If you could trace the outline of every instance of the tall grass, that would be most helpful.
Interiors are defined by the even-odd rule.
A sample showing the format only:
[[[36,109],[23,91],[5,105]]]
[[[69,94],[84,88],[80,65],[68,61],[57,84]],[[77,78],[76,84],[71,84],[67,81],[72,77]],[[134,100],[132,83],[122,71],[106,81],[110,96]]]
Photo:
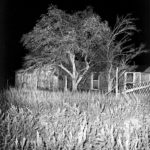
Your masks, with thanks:
[[[132,150],[150,149],[150,132],[150,114],[149,107],[150,109],[149,97],[135,94],[121,95],[116,98],[114,95],[107,96],[94,92],[71,93],[71,92],[62,93],[64,92],[51,92],[22,89],[11,88],[5,91],[4,97],[9,103],[7,114],[6,118],[1,117],[0,126],[0,137],[1,141],[0,149],[4,149],[17,150],[22,149],[26,150],[31,149],[40,150],[38,149],[55,150],[61,149],[76,150],[91,150],[102,149],[123,150],[134,149]]]

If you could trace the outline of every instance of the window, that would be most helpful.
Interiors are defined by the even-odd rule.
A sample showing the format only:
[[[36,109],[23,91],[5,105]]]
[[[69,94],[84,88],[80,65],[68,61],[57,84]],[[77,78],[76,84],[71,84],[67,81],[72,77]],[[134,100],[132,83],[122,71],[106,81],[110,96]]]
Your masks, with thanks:
[[[133,83],[133,73],[127,73],[127,77],[126,82],[129,83]]]
[[[133,88],[133,84],[131,83],[126,83],[126,89],[132,89]]]
[[[91,89],[94,90],[98,90],[99,88],[99,73],[92,73],[91,80]]]
[[[135,81],[135,73],[133,72],[126,72],[125,79],[125,90],[130,89],[132,89],[134,87]]]
[[[149,81],[149,77],[150,75],[145,73],[142,73],[141,76],[141,83],[144,82],[148,82]]]

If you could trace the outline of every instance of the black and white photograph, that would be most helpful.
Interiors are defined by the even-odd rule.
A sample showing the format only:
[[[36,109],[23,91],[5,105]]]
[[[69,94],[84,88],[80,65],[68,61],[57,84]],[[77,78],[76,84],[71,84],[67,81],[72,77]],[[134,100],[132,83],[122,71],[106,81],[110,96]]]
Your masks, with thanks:
[[[0,3],[0,150],[143,150],[150,150],[150,0],[80,0],[29,0],[1,0]]]

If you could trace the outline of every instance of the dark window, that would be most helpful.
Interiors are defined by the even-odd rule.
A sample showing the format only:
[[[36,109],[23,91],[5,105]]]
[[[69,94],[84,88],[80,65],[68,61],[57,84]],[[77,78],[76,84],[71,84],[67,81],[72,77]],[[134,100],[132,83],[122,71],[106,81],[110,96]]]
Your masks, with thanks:
[[[93,80],[98,80],[99,74],[97,73],[93,73]]]
[[[132,89],[133,87],[133,83],[127,83],[126,85],[126,89]]]
[[[126,82],[128,83],[132,83],[133,81],[133,73],[127,73],[127,77]]]
[[[97,73],[93,73],[93,89],[99,89],[99,74]]]
[[[93,89],[98,89],[98,80],[93,80]]]

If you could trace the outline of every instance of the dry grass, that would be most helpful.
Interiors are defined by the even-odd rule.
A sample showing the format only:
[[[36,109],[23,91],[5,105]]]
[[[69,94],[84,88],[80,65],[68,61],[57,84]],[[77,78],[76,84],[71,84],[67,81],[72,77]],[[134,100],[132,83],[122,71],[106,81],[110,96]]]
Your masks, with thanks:
[[[112,95],[107,97],[99,93],[86,92],[80,93],[70,93],[72,92],[65,93],[61,92],[51,93],[44,91],[32,91],[21,89],[10,88],[10,89],[4,92],[7,100],[10,104],[6,117],[1,116],[0,127],[1,130],[0,135],[1,143],[0,148],[3,149],[17,150],[21,149],[28,150],[28,149],[41,150],[45,149],[48,150],[57,150],[61,149],[66,150],[94,150],[98,149],[121,150],[140,150],[144,148],[147,150],[150,149],[149,145],[150,143],[150,128],[149,97],[145,96],[132,94],[130,95],[121,95],[117,98]]]

